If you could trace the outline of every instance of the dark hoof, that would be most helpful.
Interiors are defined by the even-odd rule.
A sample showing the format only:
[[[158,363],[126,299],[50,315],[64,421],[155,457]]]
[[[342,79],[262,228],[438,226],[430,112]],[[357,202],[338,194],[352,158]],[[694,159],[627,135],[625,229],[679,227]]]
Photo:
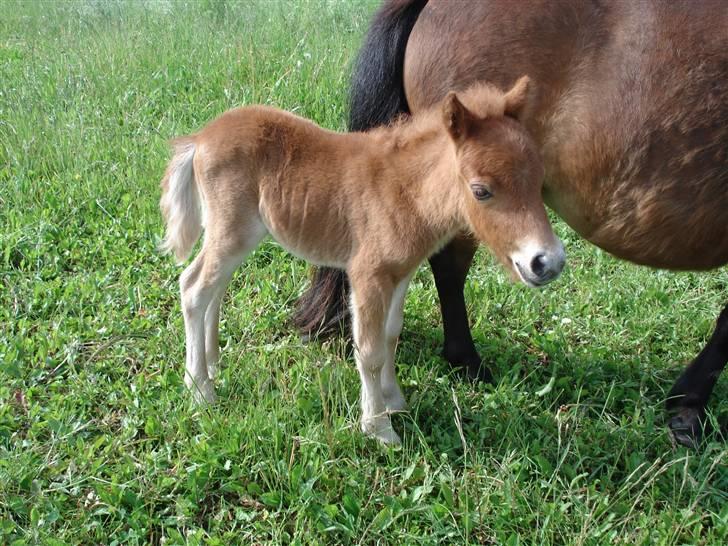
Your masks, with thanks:
[[[453,368],[462,369],[470,380],[490,383],[494,382],[493,377],[488,367],[483,364],[480,357],[473,347],[467,347],[465,348],[461,345],[452,344],[445,346],[442,356]]]
[[[476,366],[467,366],[467,375],[470,380],[488,383],[494,383],[494,379],[492,375],[487,366],[481,363]]]
[[[693,449],[697,449],[703,434],[703,412],[699,409],[687,407],[683,407],[675,410],[674,414],[670,419],[668,425],[673,437],[677,444]]]

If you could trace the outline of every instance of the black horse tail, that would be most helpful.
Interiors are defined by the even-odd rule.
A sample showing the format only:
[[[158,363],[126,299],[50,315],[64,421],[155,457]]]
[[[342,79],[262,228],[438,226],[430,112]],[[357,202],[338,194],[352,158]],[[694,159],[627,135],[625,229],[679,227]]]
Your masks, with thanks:
[[[412,28],[428,0],[389,0],[384,3],[374,16],[357,59],[353,74],[350,93],[349,131],[363,131],[389,122],[402,113],[409,113],[404,90],[403,74],[405,50]]]
[[[355,65],[350,90],[350,110],[348,126],[350,131],[364,131],[391,121],[402,113],[408,113],[403,80],[404,56],[407,42],[413,26],[428,0],[386,0],[374,15]],[[347,317],[347,302],[348,284],[345,271],[328,268],[318,268],[314,271],[310,289],[299,298],[293,320],[296,327],[305,335],[319,335],[332,333],[341,329],[341,324]]]

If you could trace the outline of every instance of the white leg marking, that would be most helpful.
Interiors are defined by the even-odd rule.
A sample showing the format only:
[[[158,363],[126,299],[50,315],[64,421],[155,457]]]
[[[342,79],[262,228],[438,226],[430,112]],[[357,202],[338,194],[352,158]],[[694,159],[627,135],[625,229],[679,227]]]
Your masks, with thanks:
[[[381,381],[381,372],[386,356],[384,329],[384,316],[374,321],[367,317],[366,322],[362,320],[356,298],[352,289],[352,312],[356,362],[362,384],[361,402],[362,406],[361,429],[367,435],[377,439],[385,444],[398,445],[402,441],[392,427],[383,396]]]
[[[225,252],[217,245],[210,244],[206,250],[206,245],[180,278],[182,305],[185,322],[186,344],[186,369],[185,382],[198,403],[206,402],[213,403],[216,398],[212,379],[216,373],[216,366],[219,353],[218,336],[220,303],[234,272],[267,233],[263,225],[258,221],[251,225],[245,235],[246,241],[232,252]]]
[[[202,282],[202,273],[204,268],[205,254],[204,248],[188,268],[183,273],[180,279],[181,299],[185,327],[186,347],[186,364],[185,383],[192,393],[196,403],[215,402],[214,388],[208,376],[205,359],[204,315],[211,295],[210,290],[205,288]]]
[[[387,318],[385,329],[387,351],[381,377],[381,382],[384,400],[388,411],[401,411],[407,408],[406,400],[397,381],[395,363],[396,348],[403,324],[403,310],[407,291],[412,275],[410,274],[398,284],[394,291],[392,300]]]
[[[219,360],[219,322],[221,302],[224,294],[224,288],[215,293],[205,313],[205,343],[207,372],[210,380],[214,380],[218,371],[217,365]]]

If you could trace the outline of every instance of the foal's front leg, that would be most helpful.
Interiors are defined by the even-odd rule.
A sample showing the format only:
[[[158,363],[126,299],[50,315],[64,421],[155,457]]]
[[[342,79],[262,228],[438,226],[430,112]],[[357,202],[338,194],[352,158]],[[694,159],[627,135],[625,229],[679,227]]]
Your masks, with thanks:
[[[395,363],[396,349],[403,324],[403,310],[407,291],[412,275],[411,273],[395,287],[390,307],[387,316],[385,328],[386,343],[387,351],[381,377],[382,390],[387,411],[400,411],[406,409],[406,401],[397,381]]]
[[[356,362],[362,385],[361,400],[362,408],[361,429],[367,435],[377,439],[386,444],[401,444],[400,438],[393,429],[386,405],[382,389],[382,370],[387,357],[385,323],[391,303],[393,290],[392,283],[375,275],[363,274],[350,271],[349,275],[351,287],[351,303]]]

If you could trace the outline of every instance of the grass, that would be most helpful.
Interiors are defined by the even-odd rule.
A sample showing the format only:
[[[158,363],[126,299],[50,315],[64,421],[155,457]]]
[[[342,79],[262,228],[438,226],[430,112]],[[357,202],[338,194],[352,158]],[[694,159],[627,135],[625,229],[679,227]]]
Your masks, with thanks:
[[[671,274],[619,262],[577,238],[562,222],[555,223],[569,250],[569,267],[557,284],[541,292],[513,286],[485,252],[480,252],[466,291],[477,345],[499,381],[494,387],[463,382],[439,356],[442,332],[431,274],[424,268],[415,277],[407,302],[397,366],[411,411],[394,419],[405,445],[395,452],[365,439],[358,433],[358,380],[347,343],[339,339],[304,346],[287,322],[294,300],[306,288],[307,267],[271,243],[264,244],[236,276],[224,303],[221,336],[224,369],[218,386],[221,402],[208,410],[193,407],[182,383],[183,331],[177,292],[178,267],[155,250],[162,230],[157,187],[168,156],[167,138],[192,131],[230,106],[261,101],[293,110],[329,128],[343,129],[351,63],[375,3],[344,0],[160,2],[91,1],[59,3],[3,1],[0,26],[0,543],[337,544],[724,544],[728,539],[728,452],[724,438],[714,433],[697,452],[673,446],[664,428],[663,401],[674,379],[705,342],[726,296],[727,272]],[[724,379],[711,402],[711,419],[717,425],[728,413]]]

